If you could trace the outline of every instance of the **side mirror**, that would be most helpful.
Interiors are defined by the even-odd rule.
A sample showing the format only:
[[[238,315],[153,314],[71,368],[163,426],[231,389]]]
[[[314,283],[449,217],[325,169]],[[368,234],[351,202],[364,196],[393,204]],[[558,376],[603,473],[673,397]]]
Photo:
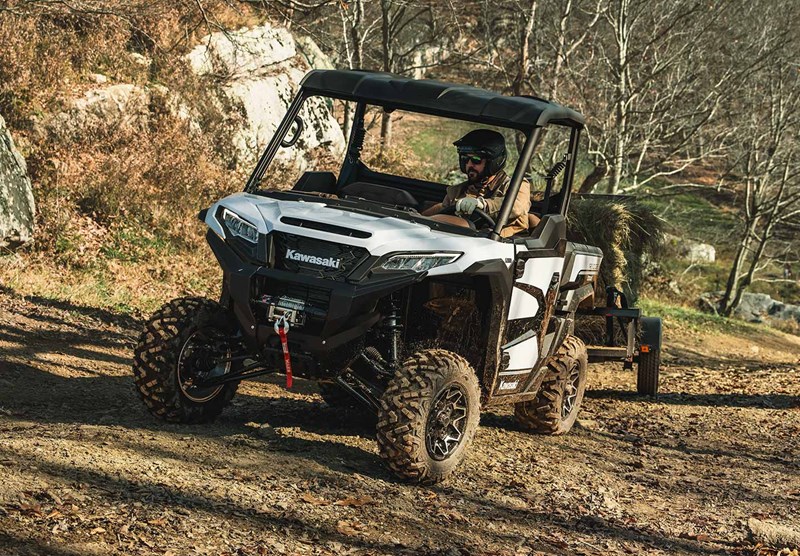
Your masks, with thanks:
[[[292,132],[291,127],[287,134],[288,138],[286,137],[281,141],[280,146],[284,148],[288,148],[294,146],[299,139],[304,129],[304,121],[299,115],[295,117],[293,124],[296,126]]]

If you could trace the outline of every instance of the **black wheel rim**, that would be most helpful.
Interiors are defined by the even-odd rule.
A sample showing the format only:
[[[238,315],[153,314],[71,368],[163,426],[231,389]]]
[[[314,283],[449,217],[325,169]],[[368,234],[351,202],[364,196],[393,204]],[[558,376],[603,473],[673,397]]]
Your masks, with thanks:
[[[426,425],[426,445],[429,455],[435,460],[439,461],[444,460],[451,456],[461,443],[467,425],[469,412],[466,393],[458,384],[452,384],[440,392],[433,401]]]
[[[565,383],[564,392],[562,398],[562,402],[561,415],[562,419],[566,419],[574,410],[577,404],[578,398],[580,379],[580,366],[576,363],[571,366],[569,374]]]
[[[191,334],[182,347],[176,368],[178,384],[183,394],[190,400],[196,403],[204,403],[216,397],[225,385],[205,387],[197,386],[198,382],[221,376],[231,371],[231,347],[222,347],[222,333],[213,329],[199,329]],[[223,364],[218,362],[224,360]]]

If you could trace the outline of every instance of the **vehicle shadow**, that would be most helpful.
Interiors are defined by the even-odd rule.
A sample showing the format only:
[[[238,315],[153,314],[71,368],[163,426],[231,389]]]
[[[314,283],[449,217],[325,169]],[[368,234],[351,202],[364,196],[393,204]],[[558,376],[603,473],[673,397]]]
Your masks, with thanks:
[[[727,368],[738,368],[750,370],[767,369],[781,369],[790,370],[797,367],[800,353],[792,355],[787,354],[789,360],[783,361],[769,361],[755,356],[745,357],[735,354],[728,357],[717,354],[713,355],[683,346],[669,346],[669,352],[670,356],[669,365],[683,367],[699,366],[710,371],[718,370],[723,371]],[[776,338],[766,336],[759,340],[758,348],[767,351],[777,351],[786,350],[787,346],[778,342]]]
[[[638,394],[634,392],[610,389],[586,390],[585,397],[592,399],[611,399],[627,401],[636,401],[672,405],[748,408],[781,409],[791,409],[800,407],[800,396],[794,396],[786,394],[723,394],[719,393],[709,394],[667,393],[660,394],[655,398]]]
[[[12,308],[0,307],[0,419],[10,418],[29,423],[101,426],[221,439],[244,435],[261,440],[259,425],[267,424],[277,432],[263,448],[295,453],[337,471],[355,466],[363,473],[384,478],[385,472],[376,454],[351,445],[350,437],[374,438],[375,420],[369,413],[331,408],[317,396],[317,387],[313,382],[297,380],[292,391],[282,395],[279,387],[282,377],[264,377],[258,382],[272,382],[272,386],[260,384],[241,389],[255,394],[239,393],[217,422],[204,425],[169,424],[159,420],[147,412],[135,388],[131,371],[131,353],[141,323],[135,318],[64,302],[53,303],[39,298],[39,305],[26,298],[11,301]],[[282,433],[283,428],[302,431]],[[5,287],[0,294],[11,295]]]
[[[138,500],[147,500],[147,506],[156,511],[166,509],[183,508],[185,515],[191,515],[196,511],[224,518],[232,512],[239,518],[241,526],[255,530],[283,531],[294,537],[311,536],[322,542],[334,541],[346,547],[387,552],[394,546],[348,536],[321,522],[313,523],[290,514],[279,507],[265,506],[257,508],[244,505],[229,497],[207,493],[200,494],[189,490],[167,485],[160,481],[151,481],[146,478],[130,479],[117,474],[113,476],[93,469],[72,464],[42,460],[37,462],[37,471],[56,480],[62,480],[66,477],[78,482],[95,491],[98,497],[110,502],[129,499],[133,492]],[[31,542],[11,537],[10,542],[11,546],[17,545],[32,549]],[[14,453],[0,446],[0,456],[7,460],[15,457]],[[57,549],[46,554],[60,554]]]

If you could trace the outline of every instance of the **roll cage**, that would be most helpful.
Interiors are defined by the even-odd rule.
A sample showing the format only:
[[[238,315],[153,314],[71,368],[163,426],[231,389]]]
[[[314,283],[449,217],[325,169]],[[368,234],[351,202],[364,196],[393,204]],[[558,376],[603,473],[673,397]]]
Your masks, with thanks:
[[[417,192],[422,191],[434,201],[441,201],[441,184],[375,172],[366,167],[360,159],[365,134],[364,119],[367,105],[378,106],[389,112],[397,109],[476,123],[515,129],[523,133],[526,139],[511,178],[511,182],[495,225],[488,237],[499,241],[501,231],[506,225],[518,192],[543,128],[549,125],[570,127],[568,148],[563,160],[550,172],[539,210],[542,216],[549,214],[566,215],[570,200],[580,134],[584,126],[584,117],[576,111],[533,96],[506,96],[478,88],[431,80],[416,80],[388,73],[353,70],[315,70],[306,75],[298,92],[248,180],[244,191],[251,192],[256,190],[281,145],[287,145],[285,137],[295,123],[302,125],[299,113],[306,99],[315,95],[357,103],[342,167],[335,184],[328,184],[333,192],[360,181],[401,190],[412,188]],[[555,177],[562,171],[562,187],[553,195]]]

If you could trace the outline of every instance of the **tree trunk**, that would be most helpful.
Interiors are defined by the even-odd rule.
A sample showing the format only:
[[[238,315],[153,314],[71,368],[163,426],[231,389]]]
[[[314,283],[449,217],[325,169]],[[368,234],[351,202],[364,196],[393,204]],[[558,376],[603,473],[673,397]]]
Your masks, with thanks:
[[[615,28],[615,37],[617,45],[615,107],[614,151],[613,156],[613,174],[609,192],[614,195],[619,189],[624,170],[625,155],[627,144],[628,105],[629,99],[628,83],[629,67],[628,53],[630,42],[629,38],[630,32],[628,19],[630,6],[630,0],[618,0],[618,10]]]
[[[591,193],[595,186],[608,176],[608,167],[603,161],[599,165],[595,166],[591,173],[585,178],[578,189],[578,193]]]
[[[392,72],[392,54],[391,17],[391,0],[381,0],[382,60],[382,67],[383,71]],[[380,135],[380,156],[385,157],[391,145],[391,114],[385,111],[382,115]]]
[[[750,220],[740,240],[731,268],[723,297],[720,302],[720,314],[729,317],[736,308],[741,300],[740,283],[741,278],[740,274],[746,258],[753,235],[754,236],[758,219],[757,217]]]
[[[512,84],[512,94],[516,96],[523,94],[523,85],[527,77],[530,60],[530,41],[536,14],[538,0],[531,0],[530,8],[521,30],[520,41],[520,56],[516,75]],[[515,134],[515,140],[518,152],[521,152],[524,145],[524,138],[519,134]]]
[[[380,136],[381,144],[380,153],[381,157],[385,157],[389,148],[391,147],[392,133],[392,127],[391,114],[384,111],[382,116]]]

